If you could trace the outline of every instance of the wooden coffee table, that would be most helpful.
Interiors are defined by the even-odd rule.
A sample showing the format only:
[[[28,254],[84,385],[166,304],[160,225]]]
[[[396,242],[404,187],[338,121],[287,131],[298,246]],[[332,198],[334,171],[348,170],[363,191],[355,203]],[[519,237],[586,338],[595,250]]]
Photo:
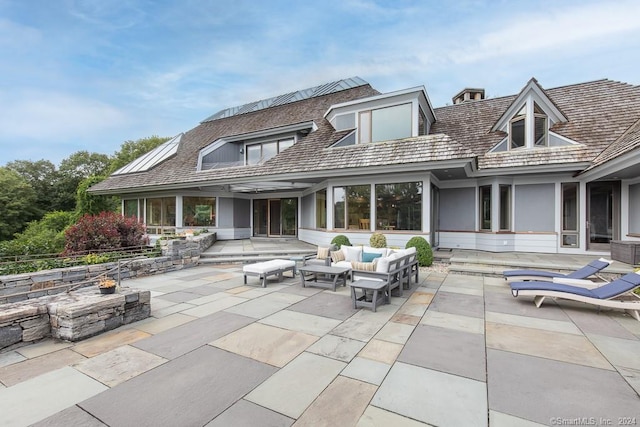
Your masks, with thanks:
[[[314,265],[304,266],[299,268],[302,286],[306,288],[306,285],[322,287],[336,291],[337,285],[346,286],[347,276],[351,269],[346,267],[337,267]]]

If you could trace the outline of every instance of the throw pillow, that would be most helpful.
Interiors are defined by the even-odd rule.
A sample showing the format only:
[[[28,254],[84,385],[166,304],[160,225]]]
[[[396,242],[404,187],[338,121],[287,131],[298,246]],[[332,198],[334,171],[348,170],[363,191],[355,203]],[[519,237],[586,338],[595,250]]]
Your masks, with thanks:
[[[354,270],[365,271],[375,271],[375,266],[373,262],[362,262],[352,261],[351,263],[352,267]]]
[[[336,251],[330,251],[332,263],[336,263],[340,261],[344,261],[345,259],[344,253],[340,250]]]
[[[382,256],[382,254],[380,253],[374,253],[364,252],[363,250],[362,257],[362,261],[365,262],[373,262],[375,258],[378,258]]]
[[[362,260],[362,247],[358,247],[348,246],[343,245],[341,248],[345,256],[346,261],[350,261],[350,262],[354,261],[361,262]]]
[[[325,260],[329,255],[329,248],[327,247],[318,247],[317,254],[317,259]]]

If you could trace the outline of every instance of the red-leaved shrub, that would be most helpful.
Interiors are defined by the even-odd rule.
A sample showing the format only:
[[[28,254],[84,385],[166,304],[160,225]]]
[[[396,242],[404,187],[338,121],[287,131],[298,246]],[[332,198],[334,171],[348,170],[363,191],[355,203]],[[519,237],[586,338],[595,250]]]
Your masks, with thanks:
[[[65,233],[65,254],[69,255],[82,252],[104,250],[114,250],[125,247],[140,246],[148,243],[145,226],[134,217],[127,217],[111,212],[102,212],[97,215],[86,214],[79,219],[77,223],[69,227]]]

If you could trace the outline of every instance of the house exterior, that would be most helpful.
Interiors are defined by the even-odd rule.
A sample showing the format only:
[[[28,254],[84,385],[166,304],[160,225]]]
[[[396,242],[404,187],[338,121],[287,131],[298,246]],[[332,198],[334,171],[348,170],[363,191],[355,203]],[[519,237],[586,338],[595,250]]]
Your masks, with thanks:
[[[640,240],[640,87],[606,79],[545,90],[534,78],[516,95],[484,99],[484,89],[466,89],[455,95],[451,105],[434,109],[423,86],[381,94],[362,79],[355,77],[223,110],[124,167],[91,189],[91,193],[121,196],[123,214],[142,217],[150,234],[159,235],[193,229],[216,231],[218,240],[256,237],[294,237],[313,244],[325,244],[338,234],[345,234],[353,244],[368,243],[372,231],[384,232],[389,245],[404,245],[412,236],[424,236],[434,247],[482,250],[557,253],[607,253],[612,240]]]

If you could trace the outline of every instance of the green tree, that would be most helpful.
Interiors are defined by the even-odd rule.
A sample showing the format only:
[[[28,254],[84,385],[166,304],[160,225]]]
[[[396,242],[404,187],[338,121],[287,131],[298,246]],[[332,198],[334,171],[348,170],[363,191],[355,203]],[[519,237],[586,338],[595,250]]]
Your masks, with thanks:
[[[91,176],[86,178],[78,185],[76,197],[76,213],[80,216],[85,214],[96,215],[104,211],[117,211],[119,206],[119,198],[111,196],[98,195],[94,195],[87,192],[88,188],[104,180],[105,176]]]
[[[155,135],[153,136],[139,139],[135,141],[129,140],[125,141],[121,146],[120,150],[115,153],[109,168],[109,174],[125,166],[134,160],[157,147],[170,139],[167,137],[160,137]]]
[[[0,167],[0,241],[11,239],[14,234],[23,230],[27,223],[38,217],[38,210],[36,206],[36,193],[27,180],[16,172],[6,167]]]
[[[54,190],[58,177],[58,173],[54,164],[47,160],[42,159],[37,161],[19,160],[7,163],[6,167],[15,171],[27,180],[36,193],[36,200],[35,205],[39,209],[41,216],[45,213],[56,209],[54,202]]]
[[[75,213],[69,212],[56,211],[45,214],[43,218],[37,221],[30,222],[24,231],[16,234],[14,239],[6,242],[0,242],[0,256],[6,256],[28,255],[35,254],[50,254],[59,253],[64,250],[65,238],[64,230],[76,221],[77,217]]]
[[[55,204],[56,210],[70,211],[75,210],[77,190],[81,181],[91,176],[97,175],[98,176],[106,174],[111,163],[111,159],[108,155],[96,153],[90,153],[87,151],[78,151],[67,158],[61,161],[59,169],[59,178],[56,184],[55,195]]]

